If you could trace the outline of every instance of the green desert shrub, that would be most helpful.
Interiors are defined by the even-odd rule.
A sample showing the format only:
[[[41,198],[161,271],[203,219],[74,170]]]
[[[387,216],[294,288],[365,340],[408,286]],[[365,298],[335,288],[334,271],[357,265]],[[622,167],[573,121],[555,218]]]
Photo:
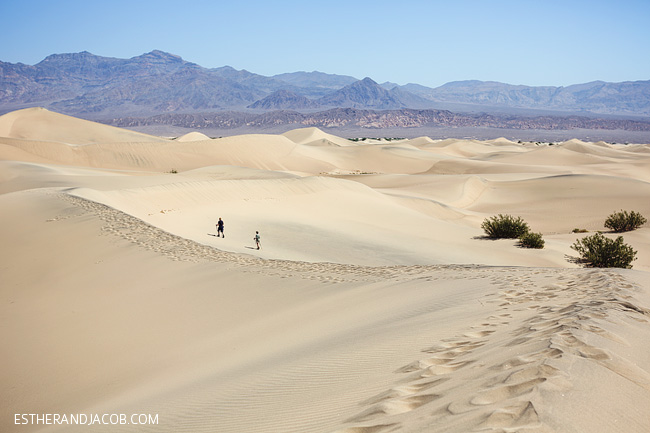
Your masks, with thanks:
[[[504,238],[513,239],[519,238],[524,234],[528,233],[529,229],[528,224],[520,217],[514,217],[510,215],[504,215],[500,214],[484,220],[481,226],[488,237],[494,239]]]
[[[544,247],[545,241],[544,241],[541,233],[535,233],[529,232],[522,235],[519,239],[521,247],[528,248],[543,249]]]
[[[647,219],[637,212],[633,211],[629,212],[624,210],[612,214],[605,220],[605,227],[610,229],[616,233],[634,230],[640,227],[646,223]]]
[[[600,233],[595,234],[578,240],[570,247],[579,253],[583,262],[588,266],[593,267],[607,268],[612,267],[629,269],[633,260],[636,260],[636,256],[637,252],[630,246],[624,243],[623,236],[618,236],[615,241],[606,237]]]

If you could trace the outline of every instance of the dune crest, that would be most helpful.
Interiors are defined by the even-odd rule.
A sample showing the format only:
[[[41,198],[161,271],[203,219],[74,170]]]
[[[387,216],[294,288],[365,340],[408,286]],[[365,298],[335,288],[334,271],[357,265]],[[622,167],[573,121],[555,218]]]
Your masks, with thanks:
[[[176,137],[176,141],[181,142],[186,142],[199,141],[210,140],[210,137],[209,137],[202,133],[194,131],[183,135],[177,138]]]
[[[84,120],[61,114],[39,107],[20,110],[0,116],[0,137],[14,138],[37,141],[65,143],[71,145],[82,145],[100,143],[139,142],[154,142],[159,143],[167,140],[149,135]]]
[[[282,134],[285,137],[298,144],[317,146],[327,145],[336,146],[351,146],[356,144],[352,141],[329,134],[315,127],[305,128],[295,129]]]

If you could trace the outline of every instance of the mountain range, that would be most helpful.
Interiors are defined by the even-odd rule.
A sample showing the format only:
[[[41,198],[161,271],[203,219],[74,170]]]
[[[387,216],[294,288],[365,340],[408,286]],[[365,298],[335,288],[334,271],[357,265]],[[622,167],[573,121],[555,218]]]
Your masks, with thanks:
[[[362,79],[320,72],[293,72],[268,77],[228,66],[209,69],[184,60],[179,56],[156,50],[130,59],[97,56],[88,52],[50,55],[34,66],[0,62],[0,114],[23,108],[39,106],[61,113],[133,129],[166,126],[178,128],[230,129],[237,128],[260,129],[311,126],[331,128],[353,128],[369,129],[439,127],[464,128],[503,128],[517,130],[603,130],[650,131],[650,80],[618,83],[595,82],[564,87],[530,87],[483,81],[457,81],[435,88],[414,84],[378,83],[368,77]]]
[[[432,88],[416,84],[398,85],[391,83],[379,84],[367,77],[362,79],[319,72],[293,72],[268,77],[230,67],[206,68],[184,60],[179,56],[156,50],[130,59],[103,57],[86,52],[50,55],[36,65],[14,64],[0,61],[0,113],[33,106],[41,106],[61,113],[95,119],[154,116],[169,113],[179,114],[228,112],[261,113],[279,110],[289,110],[305,113],[343,108],[366,110],[443,109],[484,113],[499,112],[526,114],[547,112],[580,113],[587,116],[604,115],[650,117],[650,80],[618,83],[594,82],[564,87],[536,87],[481,81],[459,81]]]

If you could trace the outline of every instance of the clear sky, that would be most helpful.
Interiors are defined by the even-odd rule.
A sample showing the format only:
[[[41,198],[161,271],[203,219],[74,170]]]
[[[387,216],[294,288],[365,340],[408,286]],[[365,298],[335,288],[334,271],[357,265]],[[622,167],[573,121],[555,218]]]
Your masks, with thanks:
[[[563,86],[598,80],[614,82],[650,79],[650,0],[587,1],[577,0],[377,0],[277,1],[217,0],[181,1],[155,0],[0,0],[0,61],[34,65],[50,54],[88,51],[99,56],[131,58],[158,48],[210,69],[226,65],[268,76],[286,72],[319,71],[363,78],[367,76],[378,82],[415,83],[435,87],[451,81],[472,79],[498,81],[511,84]]]

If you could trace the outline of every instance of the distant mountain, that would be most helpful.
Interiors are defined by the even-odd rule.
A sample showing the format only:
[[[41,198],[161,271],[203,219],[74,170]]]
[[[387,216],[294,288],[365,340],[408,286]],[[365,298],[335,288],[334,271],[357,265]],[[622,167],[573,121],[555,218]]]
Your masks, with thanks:
[[[388,82],[380,83],[380,86],[386,89],[387,90],[391,90],[399,86],[397,83],[390,82],[386,81]]]
[[[105,115],[144,114],[155,114],[168,111],[189,111],[238,107],[243,108],[280,87],[278,82],[269,78],[227,67],[211,70],[186,61],[177,56],[159,51],[154,51],[129,59],[119,59],[100,57],[87,52],[72,54],[51,55],[35,66],[0,63],[0,106],[12,108],[39,105],[67,114],[101,114]]]
[[[412,108],[432,105],[423,99],[404,90],[398,88],[387,90],[378,84],[370,78],[367,77],[362,80],[357,81],[344,87],[317,100],[320,105],[327,106],[353,108],[369,108],[385,110],[388,109]]]
[[[606,114],[650,115],[650,81],[642,81],[615,83],[608,83],[600,81],[563,87],[542,86],[537,87],[471,80],[452,82],[436,88],[430,88],[415,84],[410,84],[400,87],[405,90],[434,102],[440,102],[470,104],[486,107],[504,107],[575,112],[588,112]]]
[[[320,107],[319,103],[304,96],[285,90],[278,90],[272,94],[248,106],[248,108],[256,109],[271,110],[294,109],[298,110],[303,109],[311,109]]]
[[[74,97],[82,93],[84,86],[92,86],[99,82],[109,80],[116,66],[120,62],[118,59],[98,57],[86,52],[71,54],[58,54],[49,56],[35,66],[0,62],[0,103],[4,104],[15,103],[27,104],[56,101]]]
[[[348,85],[357,81],[359,79],[349,76],[330,74],[315,71],[313,72],[300,72],[286,73],[273,76],[272,78],[286,83],[301,89],[303,95],[313,98],[317,98]]]
[[[223,66],[223,67],[206,70],[211,74],[231,81],[247,88],[254,89],[263,94],[268,94],[282,89],[297,92],[300,88],[287,83],[283,81],[249,72],[245,70],[237,70],[229,66]]]
[[[608,83],[599,81],[565,87],[541,87],[519,86],[495,82],[471,81],[452,82],[434,89],[413,83],[402,86],[389,82],[379,85],[369,77],[359,81],[353,77],[319,72],[294,72],[268,77],[227,66],[209,69],[187,61],[176,55],[156,50],[128,59],[96,56],[88,52],[50,55],[34,66],[0,62],[0,114],[17,109],[40,106],[62,113],[100,120],[109,118],[151,116],[163,113],[188,113],[222,111],[314,110],[317,106],[382,110],[447,108],[452,106],[454,110],[491,113],[502,112],[518,115],[534,115],[529,110],[593,114],[606,114],[650,117],[650,81]]]

